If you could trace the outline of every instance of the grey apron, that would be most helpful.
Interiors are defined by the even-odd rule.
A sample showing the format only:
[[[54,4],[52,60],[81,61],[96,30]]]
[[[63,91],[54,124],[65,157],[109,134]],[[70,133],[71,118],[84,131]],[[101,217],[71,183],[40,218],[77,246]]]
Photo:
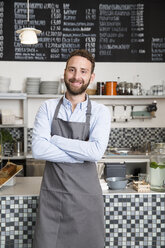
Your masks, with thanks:
[[[95,163],[86,161],[83,163],[55,163],[47,161],[41,186],[39,206],[35,231],[34,242],[34,248],[104,248],[104,213],[102,192],[100,186]],[[86,116],[86,123],[74,122],[68,122],[58,118],[57,117],[61,103],[62,105],[63,98],[61,98],[56,108],[51,129],[52,135],[57,135],[72,139],[84,140],[85,142],[89,137],[90,122],[91,108],[91,103],[89,99],[88,101]]]

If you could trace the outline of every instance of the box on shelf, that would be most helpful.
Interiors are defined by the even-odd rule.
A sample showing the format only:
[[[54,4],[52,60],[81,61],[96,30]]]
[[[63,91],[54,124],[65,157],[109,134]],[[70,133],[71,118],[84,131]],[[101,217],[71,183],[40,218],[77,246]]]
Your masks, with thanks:
[[[150,192],[150,184],[149,184],[143,180],[144,181],[133,181],[133,189],[134,189],[139,192],[143,193],[146,192],[144,193],[149,192]]]
[[[3,110],[1,111],[2,115],[2,124],[4,125],[15,124],[15,116],[11,110]]]

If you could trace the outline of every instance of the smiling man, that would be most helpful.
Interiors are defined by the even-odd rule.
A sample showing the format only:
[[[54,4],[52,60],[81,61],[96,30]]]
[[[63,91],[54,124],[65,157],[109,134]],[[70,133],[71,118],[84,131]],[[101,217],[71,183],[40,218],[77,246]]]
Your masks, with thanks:
[[[67,89],[70,94],[75,95],[79,95],[85,92],[89,84],[94,80],[94,76],[95,76],[93,72],[94,68],[94,61],[92,58],[90,62],[88,59],[89,58],[82,57],[77,55],[77,51],[71,54],[71,58],[68,60],[67,65],[65,71],[64,78]],[[74,55],[75,53],[75,57]]]
[[[110,130],[110,113],[108,108],[103,105],[90,100],[86,92],[88,85],[94,81],[95,75],[94,73],[95,63],[94,59],[88,51],[84,50],[75,50],[68,58],[64,72],[64,78],[67,90],[64,96],[60,99],[53,99],[45,101],[41,106],[36,116],[33,131],[32,146],[33,158],[46,160],[46,164],[41,187],[39,205],[35,231],[33,247],[38,248],[103,248],[104,246],[104,218],[103,199],[96,168],[96,162],[102,158],[108,143]]]

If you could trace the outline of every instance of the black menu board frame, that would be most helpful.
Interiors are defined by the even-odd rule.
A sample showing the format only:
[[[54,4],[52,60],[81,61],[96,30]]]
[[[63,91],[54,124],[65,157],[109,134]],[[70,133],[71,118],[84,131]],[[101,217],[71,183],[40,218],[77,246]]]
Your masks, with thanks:
[[[87,0],[82,1],[72,0],[68,1],[54,0],[30,0],[30,26],[43,31],[38,37],[39,43],[35,45],[24,45],[20,43],[19,36],[16,32],[16,30],[27,27],[27,4],[26,0],[0,0],[0,61],[66,61],[70,52],[76,49],[83,48],[87,49],[94,55],[96,62],[165,62],[165,31],[164,27],[165,21],[165,0],[159,0]]]

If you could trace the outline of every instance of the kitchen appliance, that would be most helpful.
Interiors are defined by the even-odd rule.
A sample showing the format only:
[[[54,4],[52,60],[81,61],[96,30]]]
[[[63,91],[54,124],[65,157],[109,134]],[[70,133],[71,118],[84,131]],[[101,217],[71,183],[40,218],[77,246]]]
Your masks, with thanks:
[[[125,162],[121,162],[119,163],[105,163],[104,172],[104,177],[105,179],[111,177],[126,177],[126,166]]]

